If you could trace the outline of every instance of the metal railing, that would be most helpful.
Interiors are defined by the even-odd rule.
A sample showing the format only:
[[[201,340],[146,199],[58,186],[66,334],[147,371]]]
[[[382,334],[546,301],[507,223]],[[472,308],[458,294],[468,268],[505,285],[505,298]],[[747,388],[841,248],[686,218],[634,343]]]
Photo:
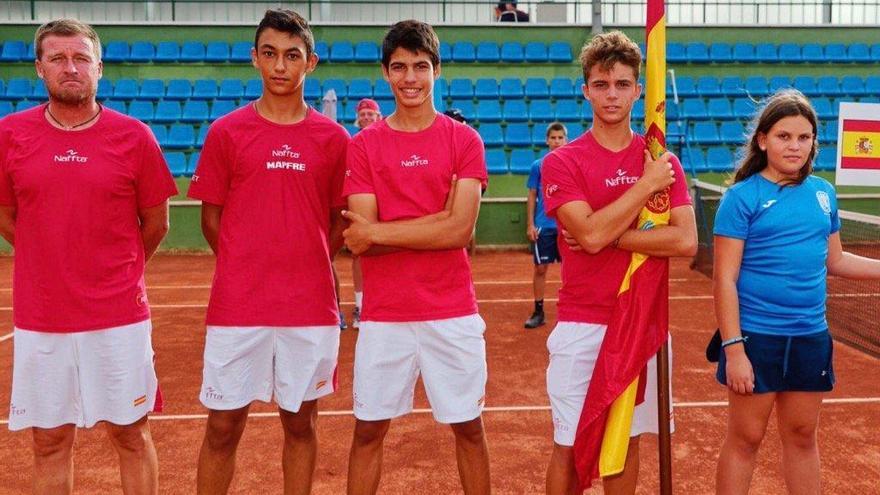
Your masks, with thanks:
[[[415,18],[434,24],[483,25],[496,25],[494,7],[496,3],[486,0],[313,0],[294,2],[270,2],[251,0],[161,0],[143,1],[121,0],[85,0],[63,1],[20,0],[16,1],[0,1],[0,22],[40,22],[61,17],[72,17],[96,24],[156,23],[161,24],[252,24],[260,20],[265,9],[283,7],[299,11],[315,24],[372,24],[387,25],[400,19]],[[668,25],[880,25],[880,0],[666,0]],[[592,0],[546,0],[519,3],[519,8],[530,14],[529,24],[561,24],[590,25],[592,18]],[[601,0],[602,24],[616,26],[645,25],[645,0]]]

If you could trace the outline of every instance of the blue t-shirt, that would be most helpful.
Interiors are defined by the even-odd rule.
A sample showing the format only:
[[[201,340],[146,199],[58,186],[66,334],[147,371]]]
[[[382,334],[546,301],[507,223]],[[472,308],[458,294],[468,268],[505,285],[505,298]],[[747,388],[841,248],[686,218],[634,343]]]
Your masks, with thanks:
[[[543,196],[541,188],[541,168],[543,157],[533,162],[527,182],[528,189],[537,191],[535,214],[534,222],[535,227],[542,230],[547,229],[557,229],[556,221],[546,215],[543,205]]]
[[[757,173],[751,177],[732,186],[723,196],[716,215],[714,227],[715,235],[744,240],[744,249],[737,286],[738,291],[741,329],[753,332],[788,336],[809,334],[827,329],[825,314],[828,237],[841,229],[834,187],[822,178],[810,176],[801,185],[781,187]]]

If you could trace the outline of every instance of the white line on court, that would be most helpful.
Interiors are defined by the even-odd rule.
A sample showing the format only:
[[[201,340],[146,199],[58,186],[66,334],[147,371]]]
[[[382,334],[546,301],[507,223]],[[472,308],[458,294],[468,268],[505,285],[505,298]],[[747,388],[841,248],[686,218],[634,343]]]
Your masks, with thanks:
[[[550,411],[550,406],[544,405],[542,406],[508,406],[486,407],[482,411],[487,413],[506,412],[535,412]],[[150,416],[150,421],[171,421],[202,420],[207,419],[207,414],[183,414],[173,415],[155,414]],[[831,405],[838,404],[853,404],[880,403],[880,397],[857,397],[855,398],[835,398],[823,400],[823,404]],[[685,408],[698,409],[727,407],[728,403],[724,401],[714,401],[712,402],[677,402],[672,404],[676,408]],[[329,410],[318,412],[319,416],[353,416],[353,410]],[[248,414],[248,418],[278,418],[278,412],[258,412]],[[412,414],[431,414],[433,409],[427,408],[412,409]],[[8,424],[8,419],[2,419],[0,424]]]

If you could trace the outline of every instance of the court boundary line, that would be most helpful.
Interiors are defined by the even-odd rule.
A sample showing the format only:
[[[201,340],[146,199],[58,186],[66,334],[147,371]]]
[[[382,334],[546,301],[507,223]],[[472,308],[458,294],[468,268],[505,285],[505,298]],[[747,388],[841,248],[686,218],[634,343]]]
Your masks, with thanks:
[[[539,406],[492,406],[483,408],[483,413],[512,412],[548,412],[552,409],[548,404]],[[728,407],[728,401],[691,401],[689,402],[673,402],[673,408],[690,409],[710,409]],[[850,397],[848,398],[829,398],[822,401],[824,405],[880,404],[880,397]],[[206,413],[192,414],[160,414],[150,414],[150,421],[173,421],[204,420],[208,417]],[[335,417],[344,416],[353,416],[353,410],[328,410],[318,412],[319,416]],[[276,411],[271,412],[253,412],[248,414],[248,418],[275,418],[280,414]],[[421,415],[434,413],[431,408],[415,408],[408,414],[417,414]],[[9,423],[8,418],[0,420],[0,425],[5,425]]]

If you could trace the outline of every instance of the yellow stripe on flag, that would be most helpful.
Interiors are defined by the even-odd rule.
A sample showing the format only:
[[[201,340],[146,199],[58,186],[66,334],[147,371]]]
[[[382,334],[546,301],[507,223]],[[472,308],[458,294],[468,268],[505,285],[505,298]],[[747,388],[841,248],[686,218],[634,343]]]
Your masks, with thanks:
[[[841,156],[855,158],[880,158],[880,132],[845,131],[843,134],[843,139],[841,152]]]

